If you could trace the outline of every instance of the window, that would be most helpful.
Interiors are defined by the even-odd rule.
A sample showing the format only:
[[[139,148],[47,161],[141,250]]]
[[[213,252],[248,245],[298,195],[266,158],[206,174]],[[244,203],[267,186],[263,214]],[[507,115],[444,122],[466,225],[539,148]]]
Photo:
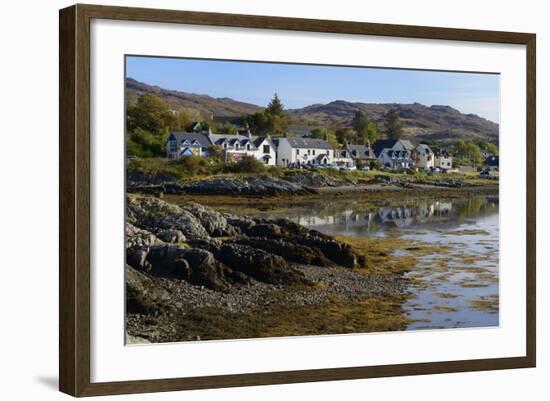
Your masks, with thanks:
[[[170,151],[174,152],[177,151],[177,141],[172,140],[169,145]]]
[[[247,144],[246,147],[247,150],[250,150],[250,144]]]
[[[307,152],[309,156],[310,154],[311,156],[311,151],[309,148]]]
[[[299,153],[299,149],[296,149],[296,155],[297,155],[301,154]]]
[[[315,157],[316,152],[314,148],[312,151],[313,156],[314,155]]]
[[[227,143],[224,143],[223,146],[224,149],[227,149],[228,146]]]
[[[268,145],[263,145],[263,153],[265,154],[269,154],[270,152],[270,146]]]
[[[239,143],[235,143],[235,149],[239,149]]]

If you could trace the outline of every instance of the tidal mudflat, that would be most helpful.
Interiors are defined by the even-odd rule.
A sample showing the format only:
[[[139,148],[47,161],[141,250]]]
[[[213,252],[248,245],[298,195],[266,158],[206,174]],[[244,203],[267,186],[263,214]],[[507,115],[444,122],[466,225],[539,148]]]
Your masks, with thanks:
[[[285,217],[303,226],[360,245],[363,240],[365,247],[380,247],[382,256],[372,264],[375,269],[384,260],[383,253],[391,253],[391,267],[405,272],[404,277],[410,280],[407,288],[408,296],[402,305],[408,322],[406,330],[499,326],[499,229],[498,196],[473,196],[461,198],[430,200],[396,200],[375,204],[370,204],[361,199],[355,200],[333,200],[283,209],[256,210],[255,215],[267,218]]]

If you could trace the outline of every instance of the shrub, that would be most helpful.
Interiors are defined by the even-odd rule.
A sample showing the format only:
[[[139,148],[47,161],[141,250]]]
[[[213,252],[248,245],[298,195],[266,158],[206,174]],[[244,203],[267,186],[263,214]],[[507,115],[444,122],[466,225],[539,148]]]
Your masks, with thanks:
[[[194,155],[187,155],[180,158],[177,163],[181,168],[183,174],[193,176],[200,174],[202,175],[206,174],[210,174],[210,166],[206,158]]]
[[[265,165],[253,156],[247,156],[249,155],[241,157],[237,162],[225,165],[225,169],[227,172],[240,173],[247,173],[256,174],[265,173],[266,169]]]

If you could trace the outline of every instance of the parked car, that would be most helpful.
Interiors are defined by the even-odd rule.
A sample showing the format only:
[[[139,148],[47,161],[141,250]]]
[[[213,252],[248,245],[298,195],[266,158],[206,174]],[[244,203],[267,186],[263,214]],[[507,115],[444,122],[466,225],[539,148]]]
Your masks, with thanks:
[[[367,165],[365,165],[361,167],[360,170],[363,171],[370,171],[370,167]]]

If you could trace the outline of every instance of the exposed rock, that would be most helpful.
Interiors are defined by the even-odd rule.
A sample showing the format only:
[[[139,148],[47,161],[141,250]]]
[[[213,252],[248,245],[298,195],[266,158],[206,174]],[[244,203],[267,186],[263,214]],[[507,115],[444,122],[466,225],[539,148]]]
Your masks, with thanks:
[[[260,249],[256,249],[250,246],[234,244],[225,244],[215,253],[215,257],[234,270],[241,272],[259,281],[272,284],[306,284],[307,281],[302,273],[295,269],[291,268],[283,258],[277,255],[271,254]]]
[[[159,244],[163,242],[149,231],[141,229],[128,222],[127,222],[125,226],[126,242],[126,248],[138,246],[147,246]]]
[[[157,277],[173,278],[185,280],[192,284],[205,286],[205,287],[217,290],[222,290],[226,289],[233,284],[242,284],[249,281],[246,276],[234,272],[215,258],[212,253],[206,250],[196,248],[184,249],[174,246],[166,245],[162,246],[156,246],[139,250],[131,249],[128,253],[136,253],[137,251],[146,252],[145,262],[135,267],[144,269],[150,274]],[[127,261],[131,264],[134,261],[128,256]]]
[[[254,248],[261,249],[269,253],[281,256],[288,262],[292,262],[306,265],[327,266],[332,266],[336,265],[333,261],[326,257],[320,249],[296,244],[291,241],[286,241],[278,239],[262,238],[242,238],[235,241],[238,244],[250,246]]]
[[[290,173],[285,175],[283,179],[290,182],[311,188],[334,187],[351,185],[355,185],[357,182],[353,180],[348,178],[340,179],[336,178],[323,174],[311,171],[293,171]]]
[[[191,213],[182,209],[176,205],[170,204],[159,199],[150,197],[127,196],[127,214],[129,222],[139,227],[160,235],[167,230],[179,230],[186,239],[202,239],[209,238],[209,234],[198,219]]]
[[[125,268],[126,292],[126,304],[128,313],[149,313],[162,308],[170,299],[171,295],[167,290],[160,286],[150,278],[130,266],[126,265]]]
[[[157,237],[161,239],[163,241],[169,243],[181,243],[186,241],[186,237],[185,236],[180,230],[176,229],[165,229],[167,230],[162,230],[157,232]]]
[[[290,195],[307,194],[318,193],[315,189],[309,187],[266,175],[257,175],[253,176],[214,178],[213,179],[188,182],[165,182],[155,185],[146,185],[137,183],[128,186],[128,192],[157,193],[200,195],[230,195],[253,196],[273,196],[285,194]]]
[[[338,265],[352,268],[360,266],[358,257],[350,245],[325,237],[309,235],[305,235],[303,236],[296,236],[292,238],[292,242],[306,246],[319,249],[326,257],[333,261]]]
[[[146,185],[159,185],[163,183],[170,182],[174,182],[178,180],[177,176],[169,174],[147,174],[140,172],[129,172],[127,175],[127,186]]]
[[[232,236],[236,234],[236,230],[230,225],[228,223],[226,219],[222,214],[204,206],[194,202],[189,202],[182,208],[189,212],[198,219],[211,237]]]

